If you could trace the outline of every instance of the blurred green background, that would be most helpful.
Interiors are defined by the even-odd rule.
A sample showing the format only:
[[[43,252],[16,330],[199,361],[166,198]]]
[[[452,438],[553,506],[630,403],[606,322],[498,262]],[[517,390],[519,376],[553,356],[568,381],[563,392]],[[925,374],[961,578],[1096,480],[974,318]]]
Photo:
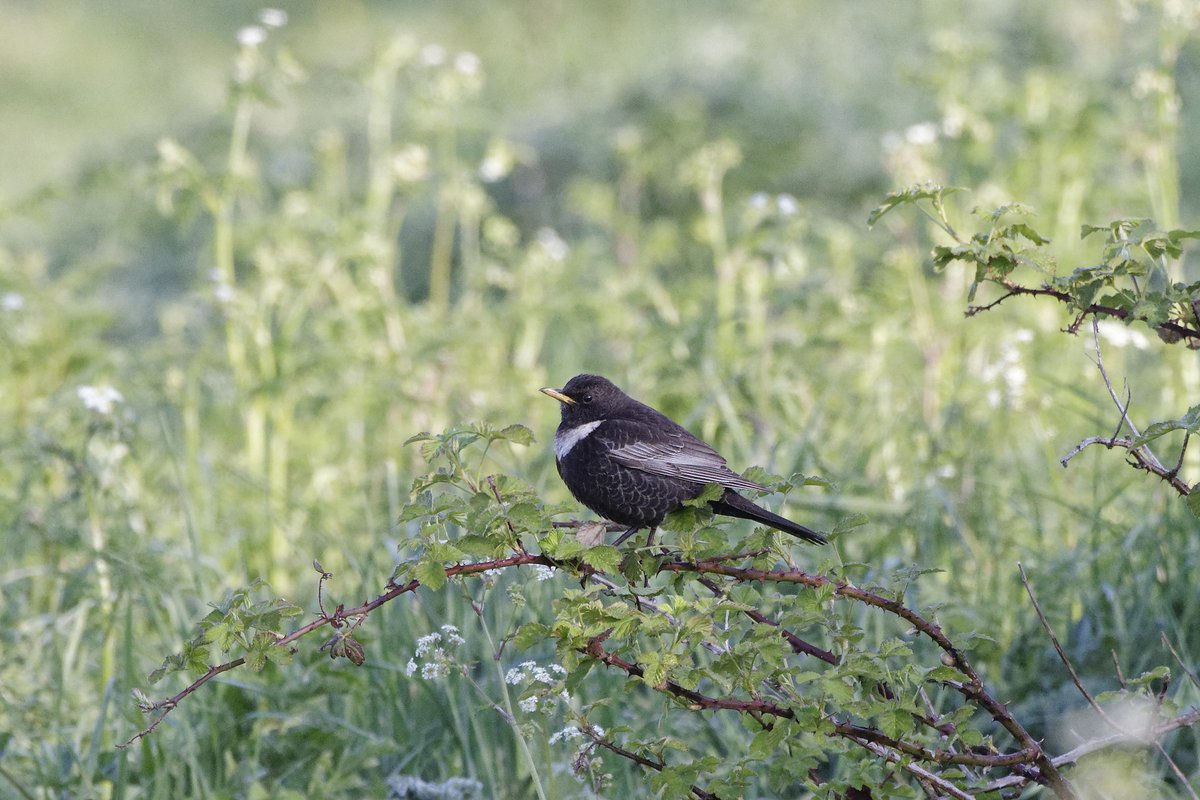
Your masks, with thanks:
[[[599,371],[717,445],[734,466],[822,475],[836,485],[787,497],[789,514],[822,530],[857,512],[871,521],[836,543],[865,585],[910,564],[943,569],[909,588],[911,605],[935,605],[950,634],[980,631],[996,641],[976,657],[987,679],[1039,737],[1065,748],[1064,719],[1082,706],[1025,600],[1015,567],[1023,562],[1046,610],[1093,691],[1115,687],[1112,652],[1129,676],[1172,660],[1159,641],[1164,632],[1191,665],[1200,649],[1200,526],[1170,490],[1099,449],[1057,464],[1082,437],[1112,433],[1118,415],[1093,364],[1091,335],[1066,336],[1063,309],[1019,300],[964,320],[969,275],[929,268],[932,233],[916,215],[893,214],[871,231],[865,217],[887,191],[926,179],[968,187],[951,213],[970,231],[972,210],[1018,199],[1036,208],[1061,272],[1096,259],[1098,243],[1079,241],[1079,226],[1126,215],[1195,228],[1200,163],[1197,4],[1189,2],[794,2],[710,3],[562,2],[281,4],[286,25],[241,2],[4,2],[0,13],[0,526],[0,797],[380,797],[402,777],[479,780],[482,797],[533,797],[510,730],[491,708],[497,684],[468,592],[496,637],[547,614],[559,581],[531,582],[518,606],[504,592],[527,575],[400,600],[364,626],[368,663],[358,670],[304,646],[291,667],[232,673],[188,700],[150,737],[126,751],[113,748],[144,724],[128,693],[173,694],[180,676],[149,688],[146,677],[225,593],[257,577],[313,613],[316,557],[336,576],[326,590],[348,606],[380,592],[410,531],[396,521],[423,462],[406,438],[472,420],[530,425],[540,440],[533,448],[497,447],[486,466],[525,479],[551,501],[567,500],[547,448],[558,410],[535,389]],[[1163,345],[1147,329],[1105,326],[1104,361],[1140,424],[1181,415],[1200,391],[1195,354]],[[448,622],[461,628],[480,688],[404,675],[416,640]],[[593,796],[566,772],[572,749],[543,740],[537,755],[553,797]],[[656,698],[632,692],[595,721],[669,726]],[[1186,796],[1150,758],[1130,768],[1159,797]],[[1200,759],[1196,734],[1185,730],[1166,743],[1189,776]],[[644,777],[614,759],[612,795],[644,796]],[[720,753],[730,721],[676,723],[698,725],[695,741]],[[87,387],[115,387],[121,400],[100,406]],[[1196,690],[1177,680],[1174,701],[1194,704]],[[613,689],[601,675],[581,703]],[[1161,458],[1176,458],[1180,440],[1165,439]],[[552,653],[510,653],[512,664]]]

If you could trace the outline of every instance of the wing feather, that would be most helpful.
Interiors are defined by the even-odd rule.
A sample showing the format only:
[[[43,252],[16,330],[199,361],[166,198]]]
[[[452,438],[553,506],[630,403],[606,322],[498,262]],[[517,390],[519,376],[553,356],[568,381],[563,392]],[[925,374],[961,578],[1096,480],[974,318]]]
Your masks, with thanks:
[[[678,478],[700,484],[715,483],[733,489],[768,491],[765,487],[744,478],[729,468],[725,459],[710,446],[681,428],[665,432],[660,429],[652,432],[637,430],[642,424],[629,420],[611,420],[596,433],[609,440],[611,457],[622,465],[649,473]]]

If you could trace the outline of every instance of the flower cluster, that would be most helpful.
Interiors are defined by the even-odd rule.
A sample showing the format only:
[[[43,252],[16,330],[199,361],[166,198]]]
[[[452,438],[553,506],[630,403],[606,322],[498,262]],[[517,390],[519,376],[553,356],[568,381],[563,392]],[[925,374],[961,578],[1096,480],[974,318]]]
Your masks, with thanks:
[[[450,668],[455,662],[448,649],[452,649],[465,642],[459,633],[459,629],[450,623],[441,626],[440,631],[435,631],[418,639],[414,657],[409,660],[406,669],[406,675],[411,677],[420,669],[422,679],[431,680],[444,677],[449,674]],[[424,663],[418,663],[419,658]]]
[[[505,681],[508,685],[529,687],[528,694],[518,702],[519,708],[528,714],[539,710],[548,714],[553,712],[559,700],[569,703],[570,695],[564,688],[554,692],[559,680],[568,673],[561,665],[552,662],[547,669],[533,661],[526,661],[505,673]]]

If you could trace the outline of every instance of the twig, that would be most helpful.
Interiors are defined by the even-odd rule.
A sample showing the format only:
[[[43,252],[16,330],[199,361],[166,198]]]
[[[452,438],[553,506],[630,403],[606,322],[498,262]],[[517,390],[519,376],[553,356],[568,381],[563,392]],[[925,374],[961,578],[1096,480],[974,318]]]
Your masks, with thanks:
[[[1018,561],[1018,567],[1023,585],[1040,621],[1060,659],[1070,674],[1073,682],[1088,703],[1107,724],[1118,732],[1124,731],[1124,727],[1109,716],[1085,687],[1042,610],[1031,587],[1023,567]],[[1200,800],[1182,771],[1159,741],[1155,740],[1153,745],[1194,800]],[[1118,674],[1124,686],[1124,681],[1118,663]]]
[[[1074,791],[1056,768],[1037,742],[1004,705],[985,690],[983,682],[960,650],[954,645],[937,624],[926,619],[897,601],[853,586],[847,583],[795,570],[772,571],[735,567],[707,562],[665,562],[659,566],[661,571],[710,573],[725,575],[747,581],[801,584],[812,588],[829,587],[835,596],[852,599],[886,611],[902,619],[936,643],[949,656],[950,664],[969,679],[963,682],[949,681],[944,682],[978,704],[1014,737],[1021,750],[1030,754],[1028,760],[1038,767],[1038,781],[1050,786],[1060,798],[1075,798]]]
[[[907,761],[899,754],[873,742],[867,741],[856,741],[856,743],[887,760],[896,763],[922,781],[930,783],[943,793],[959,800],[975,800],[975,796],[960,789],[949,782],[911,761]]]
[[[1141,742],[1145,740],[1123,732],[1085,742],[1071,750],[1052,759],[1055,766],[1060,767],[1075,763],[1087,755],[1119,745],[1135,742]],[[1150,738],[1160,739],[1167,734],[1184,727],[1189,727],[1200,722],[1200,708],[1194,708],[1150,729],[1145,735]],[[981,794],[1006,788],[1019,786],[1027,781],[1023,776],[1013,775],[995,780],[978,789]]]
[[[1176,650],[1164,632],[1160,634],[1161,640],[1175,659],[1181,668],[1189,678],[1193,685],[1200,689],[1200,678],[1195,671],[1188,667]]]
[[[1056,652],[1069,673],[1073,682],[1088,703],[1104,720],[1115,728],[1121,728],[1106,713],[1099,705],[1090,692],[1087,690],[1041,608],[1031,587],[1022,564],[1018,562],[1018,568],[1022,583],[1030,599],[1034,609]]]

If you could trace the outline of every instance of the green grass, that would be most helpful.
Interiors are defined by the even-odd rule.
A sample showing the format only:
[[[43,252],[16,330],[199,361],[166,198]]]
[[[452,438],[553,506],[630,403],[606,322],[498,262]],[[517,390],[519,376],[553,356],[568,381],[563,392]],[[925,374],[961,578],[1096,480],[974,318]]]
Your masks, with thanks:
[[[1093,692],[1116,688],[1110,650],[1128,676],[1171,662],[1161,632],[1195,664],[1200,525],[1168,488],[1096,447],[1062,467],[1056,462],[1083,437],[1111,433],[1117,414],[1090,359],[1090,336],[1066,337],[1064,309],[1018,300],[964,320],[969,275],[929,268],[930,228],[898,212],[870,231],[865,216],[886,190],[928,177],[972,188],[951,211],[966,230],[971,206],[1019,200],[1036,207],[1063,271],[1098,257],[1077,226],[1124,214],[1190,223],[1198,163],[1148,158],[1159,144],[1186,156],[1195,113],[1188,101],[1175,119],[1131,88],[1139,69],[1162,65],[1191,101],[1195,44],[1148,6],[1127,26],[1084,2],[1048,9],[1012,2],[1003,14],[933,2],[900,21],[888,6],[765,3],[736,14],[720,6],[497,4],[438,14],[420,4],[291,10],[293,22],[243,58],[245,79],[220,100],[251,5],[187,10],[196,32],[153,4],[128,2],[95,17],[63,4],[0,11],[70,55],[23,47],[6,54],[38,78],[7,98],[4,173],[14,176],[0,233],[0,289],[23,303],[0,314],[0,797],[383,797],[389,776],[479,780],[486,798],[596,796],[569,774],[572,747],[547,741],[565,717],[518,716],[520,734],[495,710],[520,696],[497,675],[527,659],[550,664],[552,650],[493,652],[525,620],[547,620],[571,582],[519,574],[399,598],[361,628],[366,665],[331,660],[305,639],[291,666],[228,673],[186,700],[155,733],[125,751],[114,748],[145,724],[129,691],[168,696],[184,684],[178,674],[151,688],[145,679],[227,592],[260,576],[310,615],[316,611],[314,557],[333,573],[325,603],[354,605],[381,592],[413,527],[396,522],[425,463],[408,437],[478,420],[529,425],[540,441],[530,448],[496,444],[482,469],[520,477],[550,502],[566,501],[548,445],[558,414],[535,390],[585,370],[602,372],[717,445],[735,467],[821,475],[835,486],[792,491],[787,511],[822,530],[857,512],[871,521],[837,542],[853,580],[868,586],[911,564],[942,569],[909,587],[911,606],[935,605],[947,631],[992,636],[974,656],[995,690],[1040,737],[1061,745],[1063,716],[1083,707],[1034,617],[1015,569],[1022,562],[1056,630]],[[722,755],[744,746],[745,732],[731,718],[687,716],[597,670],[571,701],[607,729],[629,724],[643,738],[671,734]],[[1194,356],[1147,333],[1147,348],[1104,346],[1114,384],[1128,380],[1139,423],[1181,415],[1200,387]],[[454,623],[469,675],[429,681],[404,674],[419,637]],[[496,184],[479,181],[478,162],[503,139],[517,156],[514,171]],[[967,134],[923,143],[904,139],[910,124],[965,118]],[[647,796],[640,770],[609,756],[610,795]],[[111,384],[124,396],[109,415],[85,409],[76,389]],[[1184,730],[1165,744],[1189,776],[1200,762],[1198,737]],[[859,609],[845,611],[877,642],[902,634],[895,622]],[[392,167],[395,151],[423,147],[429,171],[410,180]],[[76,126],[56,122],[54,108],[93,96]],[[1186,796],[1149,757],[1155,796]],[[420,47],[445,44],[451,65],[421,66]],[[481,74],[464,75],[451,66],[460,50],[479,53]],[[136,87],[161,73],[181,76],[162,97]],[[1178,673],[1170,697],[1185,707],[1197,694]],[[796,198],[796,214],[772,211],[781,192]]]

